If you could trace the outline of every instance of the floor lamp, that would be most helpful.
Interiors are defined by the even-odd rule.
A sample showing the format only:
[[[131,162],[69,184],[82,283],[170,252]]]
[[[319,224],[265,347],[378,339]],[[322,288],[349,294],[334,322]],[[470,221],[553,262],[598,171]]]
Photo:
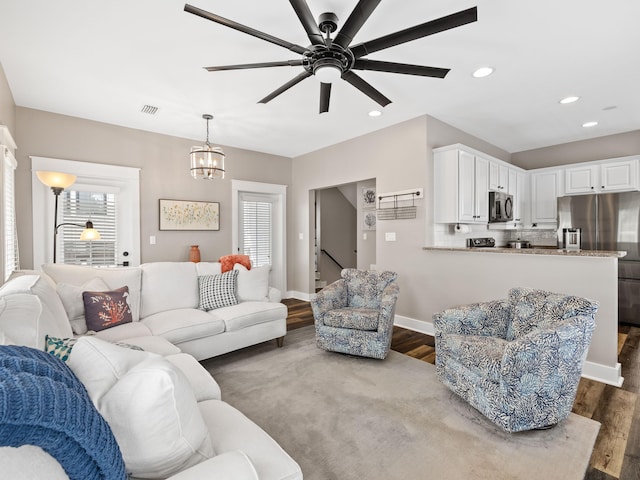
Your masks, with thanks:
[[[50,187],[55,197],[54,218],[53,241],[53,263],[56,263],[57,243],[57,239],[58,229],[62,226],[68,225],[80,227],[85,227],[80,237],[81,240],[96,240],[100,239],[100,234],[97,230],[93,228],[93,222],[87,221],[85,225],[81,225],[72,223],[57,223],[58,205],[59,196],[64,189],[72,185],[76,179],[76,175],[63,173],[44,171],[37,171],[36,174],[39,180],[45,185]]]

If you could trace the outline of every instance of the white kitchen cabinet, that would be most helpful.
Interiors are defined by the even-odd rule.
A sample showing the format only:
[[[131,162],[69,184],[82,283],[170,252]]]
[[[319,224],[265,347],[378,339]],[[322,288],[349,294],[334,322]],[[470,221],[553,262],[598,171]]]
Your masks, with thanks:
[[[559,189],[560,172],[557,168],[552,170],[536,171],[530,173],[531,177],[531,224],[548,224],[557,222],[557,200]]]
[[[488,223],[488,199],[489,160],[463,149],[445,149],[434,149],[434,218],[436,223]]]
[[[565,184],[564,195],[629,191],[638,190],[639,186],[638,179],[638,158],[621,160],[610,160],[602,162],[585,164],[565,168]]]
[[[518,183],[517,178],[519,174],[518,171],[512,168],[508,168],[508,176],[507,193],[515,197],[517,195],[518,187]]]
[[[504,164],[493,161],[489,161],[489,191],[507,192],[508,188],[509,176],[509,168]]]
[[[517,224],[525,224],[529,223],[529,211],[528,207],[529,203],[528,186],[528,175],[524,172],[516,172],[516,177],[515,181],[516,185],[516,190],[514,194],[514,222]],[[510,179],[510,185],[511,183],[511,177]]]

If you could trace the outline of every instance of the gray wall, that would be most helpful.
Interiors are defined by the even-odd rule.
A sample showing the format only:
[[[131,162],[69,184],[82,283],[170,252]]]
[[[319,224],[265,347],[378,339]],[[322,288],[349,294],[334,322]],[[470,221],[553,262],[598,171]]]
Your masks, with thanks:
[[[344,268],[354,268],[358,265],[355,251],[357,247],[356,236],[356,229],[357,211],[338,188],[334,188],[319,190],[316,198],[320,200],[321,225],[320,246],[327,252]],[[341,268],[334,263],[326,254],[320,253],[319,261],[320,280],[330,283],[340,278]]]
[[[10,89],[1,63],[0,64],[0,125],[5,125],[8,127],[15,140],[15,114],[16,106]]]
[[[526,169],[533,169],[568,164],[634,155],[640,154],[640,130],[607,136],[526,151],[511,154],[512,163]]]
[[[231,253],[231,179],[291,185],[291,159],[257,152],[222,146],[226,154],[227,175],[224,181],[193,180],[189,173],[189,147],[204,142],[163,135],[25,108],[17,107],[16,112],[16,142],[19,146],[17,158],[19,166],[16,172],[17,211],[21,264],[22,268],[32,268],[32,226],[31,165],[29,156],[39,156],[140,168],[141,262],[164,261],[183,261],[188,259],[189,245],[199,244],[203,260],[216,260],[222,255]],[[159,203],[160,198],[220,202],[220,230],[216,232],[190,232],[158,231]],[[156,235],[157,245],[149,245],[150,235]]]

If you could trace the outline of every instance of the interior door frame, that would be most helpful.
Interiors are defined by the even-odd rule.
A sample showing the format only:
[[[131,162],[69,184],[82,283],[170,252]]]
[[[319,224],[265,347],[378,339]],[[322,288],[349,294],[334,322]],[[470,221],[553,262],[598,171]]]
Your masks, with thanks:
[[[239,206],[241,193],[252,193],[272,195],[277,198],[275,211],[273,212],[275,229],[274,234],[275,240],[272,244],[273,259],[270,277],[270,284],[281,291],[284,297],[287,291],[286,220],[286,197],[287,185],[274,184],[239,180],[232,179],[232,252],[239,252]]]

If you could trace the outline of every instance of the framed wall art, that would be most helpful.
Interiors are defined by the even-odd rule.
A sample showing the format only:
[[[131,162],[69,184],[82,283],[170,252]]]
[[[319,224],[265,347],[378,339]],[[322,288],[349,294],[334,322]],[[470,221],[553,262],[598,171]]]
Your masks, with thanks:
[[[210,231],[218,231],[220,228],[220,217],[219,215],[220,207],[218,202],[191,201],[177,200],[159,199],[159,230]]]
[[[371,187],[362,187],[362,192],[363,208],[367,209],[370,208],[375,208],[376,204],[376,189]]]

